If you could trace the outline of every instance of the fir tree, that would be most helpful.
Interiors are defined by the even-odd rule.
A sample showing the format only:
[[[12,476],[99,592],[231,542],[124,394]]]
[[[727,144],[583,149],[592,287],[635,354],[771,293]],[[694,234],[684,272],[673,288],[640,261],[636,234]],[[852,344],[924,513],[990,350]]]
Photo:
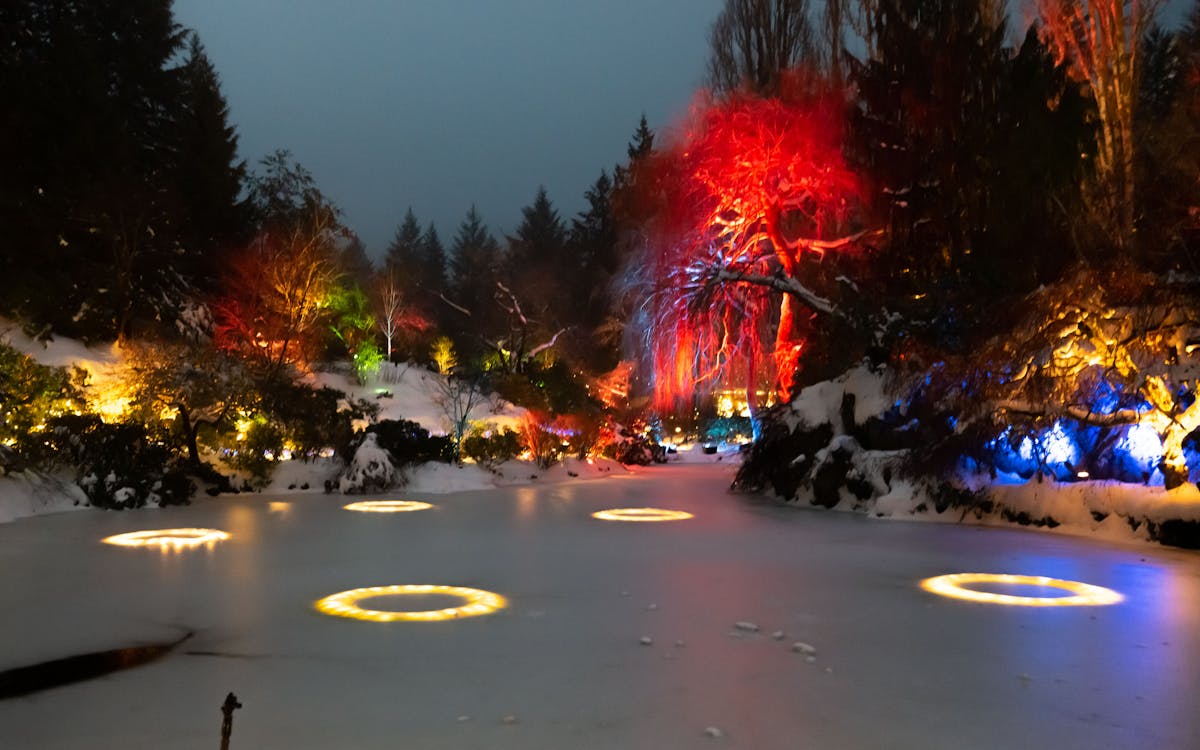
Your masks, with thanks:
[[[478,344],[470,334],[487,333],[493,329],[496,319],[494,298],[500,269],[500,247],[485,225],[473,205],[460,225],[451,249],[449,262],[450,278],[449,282],[450,292],[449,298],[459,313],[450,317],[458,323],[450,325],[450,329],[458,333],[460,348],[469,351],[478,351]]]
[[[0,140],[0,271],[6,278],[0,304],[39,325],[82,336],[129,334],[135,324],[171,316],[170,308],[188,288],[188,280],[174,267],[180,253],[187,198],[172,184],[180,141],[177,124],[186,110],[184,78],[175,65],[184,38],[172,15],[170,0],[98,0],[92,3],[64,3],[51,0],[21,0],[0,4],[0,88],[5,92],[0,124],[5,135]]]
[[[188,198],[182,242],[192,257],[207,261],[203,267],[195,269],[197,280],[206,284],[218,275],[214,262],[230,246],[247,240],[249,218],[247,208],[240,199],[246,174],[245,163],[238,159],[238,135],[228,120],[230,112],[220,89],[219,79],[197,35],[191,33],[187,59],[182,70],[185,106],[178,122],[180,146],[177,179],[179,192]]]
[[[431,222],[420,239],[420,260],[422,283],[423,288],[435,295],[444,293],[447,288],[447,263],[446,254],[435,225]]]
[[[509,262],[514,270],[525,269],[533,266],[557,269],[562,266],[566,235],[565,229],[544,188],[539,186],[533,203],[522,209],[522,221],[513,236],[509,238]]]
[[[398,272],[402,277],[412,273],[414,268],[418,265],[421,245],[421,229],[413,211],[410,206],[406,211],[403,221],[397,228],[394,236],[386,251],[385,262],[390,269]]]

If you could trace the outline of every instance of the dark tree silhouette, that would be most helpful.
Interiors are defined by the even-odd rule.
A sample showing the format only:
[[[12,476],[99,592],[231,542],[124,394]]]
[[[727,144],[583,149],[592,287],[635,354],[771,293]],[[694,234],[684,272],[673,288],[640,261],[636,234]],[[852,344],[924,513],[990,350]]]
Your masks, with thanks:
[[[760,95],[777,93],[782,71],[804,64],[814,64],[818,57],[808,0],[726,0],[725,7],[713,25],[710,34],[709,85],[718,93],[730,92],[743,87]]]

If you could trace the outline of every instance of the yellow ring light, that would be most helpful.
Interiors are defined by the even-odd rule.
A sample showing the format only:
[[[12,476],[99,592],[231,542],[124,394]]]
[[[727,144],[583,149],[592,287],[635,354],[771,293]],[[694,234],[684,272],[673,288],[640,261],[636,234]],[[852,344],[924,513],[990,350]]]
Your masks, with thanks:
[[[924,579],[920,585],[924,590],[943,596],[978,602],[1007,605],[1028,606],[1104,606],[1119,603],[1124,597],[1119,593],[1107,588],[1079,582],[1046,577],[1008,574],[960,573]],[[1056,588],[1071,592],[1072,596],[1052,597],[1035,597],[1000,594],[978,591],[964,586],[981,583],[991,583],[1048,587]]]
[[[651,508],[620,508],[600,511],[592,514],[593,518],[610,521],[637,522],[656,522],[685,520],[695,517],[690,513],[682,511]]]
[[[415,501],[393,500],[378,500],[374,501],[361,501],[348,504],[342,507],[347,510],[363,512],[369,512],[388,513],[417,511],[429,509],[434,506],[430,503]]]
[[[105,543],[120,546],[135,547],[154,546],[175,549],[213,544],[231,538],[228,533],[214,529],[200,528],[180,528],[172,529],[137,531],[110,536],[101,540]]]
[[[487,591],[469,588],[439,585],[395,585],[354,589],[328,596],[316,602],[315,606],[318,611],[328,615],[377,622],[412,621],[443,621],[489,614],[505,607],[507,602],[502,596]],[[393,595],[443,595],[463,598],[467,603],[458,607],[421,611],[390,611],[366,609],[357,606],[361,599]]]

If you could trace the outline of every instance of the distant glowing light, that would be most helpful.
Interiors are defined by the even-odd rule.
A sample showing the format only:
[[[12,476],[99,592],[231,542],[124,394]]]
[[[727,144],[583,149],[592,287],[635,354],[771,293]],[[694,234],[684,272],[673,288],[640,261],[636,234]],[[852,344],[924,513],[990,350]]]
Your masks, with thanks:
[[[506,607],[506,600],[498,594],[478,589],[440,585],[395,585],[391,586],[360,588],[337,593],[319,600],[315,605],[317,610],[327,615],[377,622],[410,621],[442,621],[489,614]],[[457,607],[420,611],[395,611],[366,609],[358,606],[358,601],[377,597],[415,595],[421,596],[440,595],[462,598],[466,603]]]
[[[136,547],[150,546],[171,549],[179,549],[204,545],[211,545],[231,538],[228,533],[214,529],[200,528],[179,528],[177,529],[151,530],[131,532],[110,536],[102,540],[104,543],[121,546]]]
[[[593,513],[592,517],[602,520],[632,522],[656,522],[684,520],[694,518],[693,514],[684,511],[650,508],[620,508],[600,511]]]
[[[342,507],[347,510],[363,512],[376,512],[383,513],[406,512],[425,510],[433,507],[431,503],[416,501],[390,500],[380,500],[376,501],[361,501],[348,504]]]
[[[984,603],[1024,606],[1103,606],[1118,603],[1125,598],[1119,593],[1107,588],[1079,582],[1040,576],[976,573],[959,573],[924,579],[920,585],[924,590],[943,596]],[[1072,596],[1034,597],[992,593],[975,590],[965,586],[982,583],[1035,586],[1056,588],[1071,592]]]

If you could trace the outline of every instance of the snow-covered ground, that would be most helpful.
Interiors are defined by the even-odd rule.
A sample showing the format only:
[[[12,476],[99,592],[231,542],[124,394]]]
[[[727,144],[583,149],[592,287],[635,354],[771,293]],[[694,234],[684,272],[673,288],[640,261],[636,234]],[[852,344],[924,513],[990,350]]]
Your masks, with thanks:
[[[346,499],[318,494],[266,494],[200,499],[192,506],[157,510],[55,514],[0,525],[0,589],[6,597],[0,631],[0,670],[84,652],[195,634],[175,652],[150,665],[0,703],[0,748],[207,747],[217,744],[221,700],[232,690],[245,706],[234,717],[232,748],[832,748],[1200,748],[1200,557],[1192,553],[1004,529],[876,521],[860,515],[800,510],[725,492],[733,468],[725,463],[640,468],[598,481],[538,484],[436,495],[413,490],[385,497],[427,500],[435,509],[401,514],[359,514],[340,509]],[[508,598],[508,607],[494,615],[440,623],[374,623],[328,617],[313,610],[316,599],[351,587],[431,582],[488,589]],[[926,576],[965,571],[1050,575],[1114,588],[1127,598],[1113,607],[1012,608],[939,598],[916,586]],[[219,527],[233,536],[213,548],[169,553],[100,544],[103,536],[142,528]],[[590,518],[600,508],[651,506],[691,511],[693,520],[660,524],[619,524]]]

